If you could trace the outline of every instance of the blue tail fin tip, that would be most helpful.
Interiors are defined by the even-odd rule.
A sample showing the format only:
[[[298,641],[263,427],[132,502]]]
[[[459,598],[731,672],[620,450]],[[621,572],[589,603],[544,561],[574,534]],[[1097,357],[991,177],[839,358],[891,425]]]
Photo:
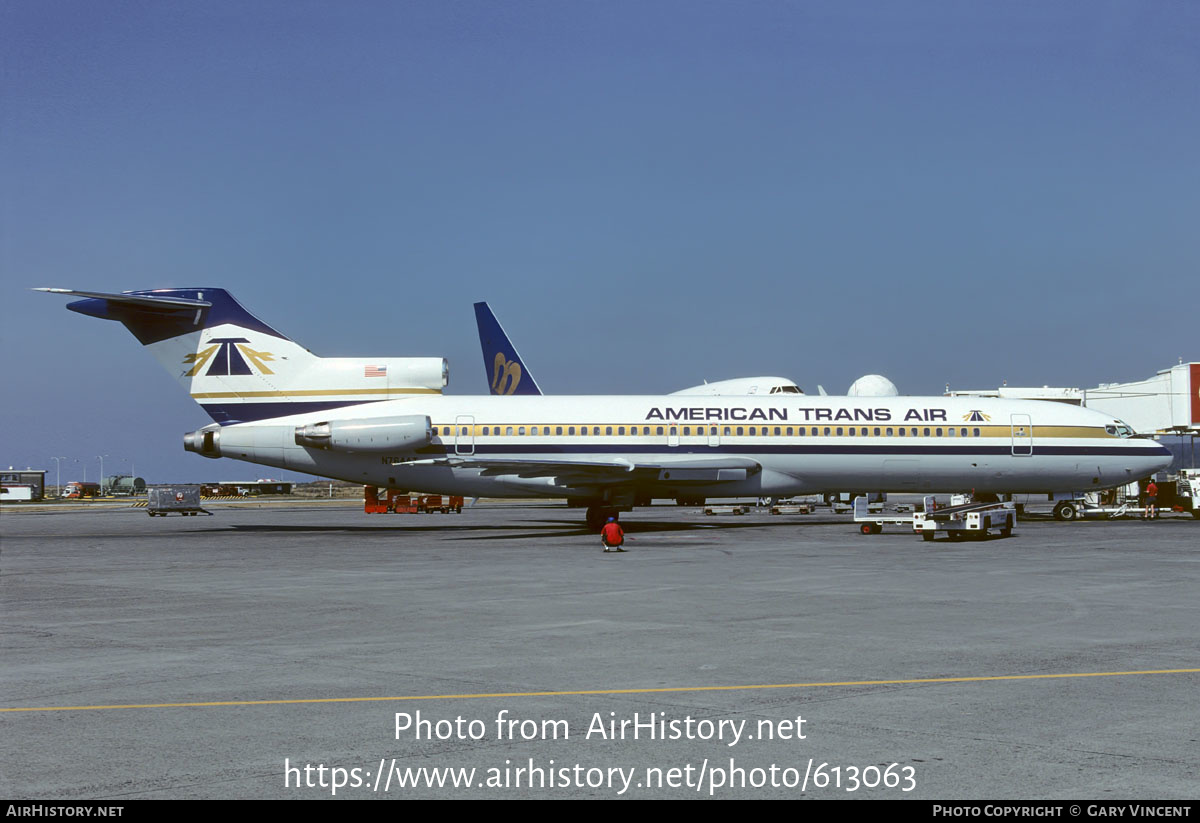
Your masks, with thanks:
[[[479,302],[474,305],[486,376],[491,394],[541,395],[542,391],[531,373],[525,365],[492,311],[486,302]]]

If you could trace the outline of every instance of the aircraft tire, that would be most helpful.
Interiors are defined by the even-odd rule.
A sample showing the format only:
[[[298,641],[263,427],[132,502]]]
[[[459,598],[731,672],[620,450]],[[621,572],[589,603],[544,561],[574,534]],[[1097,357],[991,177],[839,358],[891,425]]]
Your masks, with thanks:
[[[1056,520],[1063,522],[1069,522],[1077,519],[1079,512],[1071,502],[1063,501],[1056,505],[1053,513]]]
[[[589,529],[593,531],[597,531],[604,526],[608,518],[612,517],[619,520],[619,512],[614,508],[602,506],[591,506],[587,508],[586,517],[586,523]]]

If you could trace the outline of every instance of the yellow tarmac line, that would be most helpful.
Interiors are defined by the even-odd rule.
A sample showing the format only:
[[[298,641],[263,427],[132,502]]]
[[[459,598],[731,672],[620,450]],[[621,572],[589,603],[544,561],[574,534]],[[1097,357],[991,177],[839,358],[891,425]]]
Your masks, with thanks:
[[[287,705],[294,704],[317,704],[482,699],[574,696],[765,690],[837,687],[958,683],[1132,676],[1137,675],[1200,673],[1200,668],[1106,672],[1015,675],[802,683],[747,685],[641,688],[617,689],[429,695],[374,697],[322,698],[138,704],[74,706],[14,707],[0,708],[0,713],[51,711],[88,711],[92,710]]]

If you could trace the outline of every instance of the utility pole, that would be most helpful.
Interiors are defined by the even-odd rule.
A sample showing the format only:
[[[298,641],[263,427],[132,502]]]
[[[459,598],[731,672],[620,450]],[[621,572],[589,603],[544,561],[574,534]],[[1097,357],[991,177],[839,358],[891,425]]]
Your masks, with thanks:
[[[61,498],[61,460],[67,458],[52,456],[49,458],[56,461],[56,498]]]

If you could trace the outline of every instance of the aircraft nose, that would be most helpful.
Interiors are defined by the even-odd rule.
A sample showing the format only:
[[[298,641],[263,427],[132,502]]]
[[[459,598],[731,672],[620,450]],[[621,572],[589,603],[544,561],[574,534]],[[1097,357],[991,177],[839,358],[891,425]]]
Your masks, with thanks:
[[[1148,473],[1154,473],[1166,469],[1174,461],[1174,455],[1170,450],[1160,443],[1154,443],[1158,451],[1149,459],[1153,464],[1152,468],[1148,470]]]

